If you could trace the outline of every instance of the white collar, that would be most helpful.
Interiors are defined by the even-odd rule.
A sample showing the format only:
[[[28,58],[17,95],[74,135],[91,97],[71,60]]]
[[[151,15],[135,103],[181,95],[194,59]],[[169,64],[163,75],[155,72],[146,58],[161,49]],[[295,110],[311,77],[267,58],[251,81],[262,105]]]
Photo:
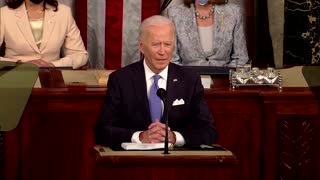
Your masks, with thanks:
[[[144,58],[143,64],[144,66],[146,79],[148,79],[152,78],[155,74],[148,66],[145,61],[145,60]],[[158,74],[160,75],[162,79],[167,80],[168,74],[168,66]]]

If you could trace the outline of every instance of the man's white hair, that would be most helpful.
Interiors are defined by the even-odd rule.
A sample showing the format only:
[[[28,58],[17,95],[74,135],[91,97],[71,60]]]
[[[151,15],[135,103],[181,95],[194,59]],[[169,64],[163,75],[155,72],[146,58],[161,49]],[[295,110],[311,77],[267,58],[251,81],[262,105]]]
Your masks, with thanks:
[[[140,26],[139,37],[140,40],[144,35],[147,27],[150,26],[168,25],[170,25],[172,27],[174,34],[175,32],[175,27],[172,21],[168,18],[164,16],[159,15],[156,15],[149,17],[142,22]]]

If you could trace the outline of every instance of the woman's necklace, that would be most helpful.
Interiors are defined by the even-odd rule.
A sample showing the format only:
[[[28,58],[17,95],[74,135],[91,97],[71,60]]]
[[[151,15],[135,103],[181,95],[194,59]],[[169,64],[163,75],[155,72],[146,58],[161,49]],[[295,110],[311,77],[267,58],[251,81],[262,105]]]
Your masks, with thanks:
[[[211,10],[210,10],[208,15],[200,15],[200,14],[197,10],[195,7],[195,16],[199,18],[200,19],[205,20],[209,18],[213,15],[215,8],[215,6],[212,6]]]

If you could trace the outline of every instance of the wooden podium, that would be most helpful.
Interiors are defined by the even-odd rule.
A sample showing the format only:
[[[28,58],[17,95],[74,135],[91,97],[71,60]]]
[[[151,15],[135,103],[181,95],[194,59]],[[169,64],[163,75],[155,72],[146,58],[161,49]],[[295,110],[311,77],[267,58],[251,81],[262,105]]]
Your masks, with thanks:
[[[95,146],[94,149],[95,162],[94,167],[95,180],[115,179],[128,180],[138,179],[141,180],[147,179],[158,180],[175,180],[180,179],[187,180],[192,179],[196,180],[201,179],[201,180],[212,179],[218,180],[221,179],[225,180],[234,179],[232,171],[237,164],[237,160],[235,156],[232,152],[227,150],[211,151],[202,150],[198,151],[191,150],[177,151],[170,151],[170,154],[163,154],[163,151],[159,150],[153,151],[115,151],[110,148],[101,146]]]

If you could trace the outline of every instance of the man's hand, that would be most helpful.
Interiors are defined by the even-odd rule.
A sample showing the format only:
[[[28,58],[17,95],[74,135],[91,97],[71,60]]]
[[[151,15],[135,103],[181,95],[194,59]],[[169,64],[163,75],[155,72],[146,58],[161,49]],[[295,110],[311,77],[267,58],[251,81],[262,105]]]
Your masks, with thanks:
[[[141,132],[139,138],[142,143],[155,143],[164,142],[165,140],[165,124],[162,123],[158,120],[149,125],[148,130]],[[175,134],[168,128],[168,141],[173,144],[175,144],[176,140]]]

